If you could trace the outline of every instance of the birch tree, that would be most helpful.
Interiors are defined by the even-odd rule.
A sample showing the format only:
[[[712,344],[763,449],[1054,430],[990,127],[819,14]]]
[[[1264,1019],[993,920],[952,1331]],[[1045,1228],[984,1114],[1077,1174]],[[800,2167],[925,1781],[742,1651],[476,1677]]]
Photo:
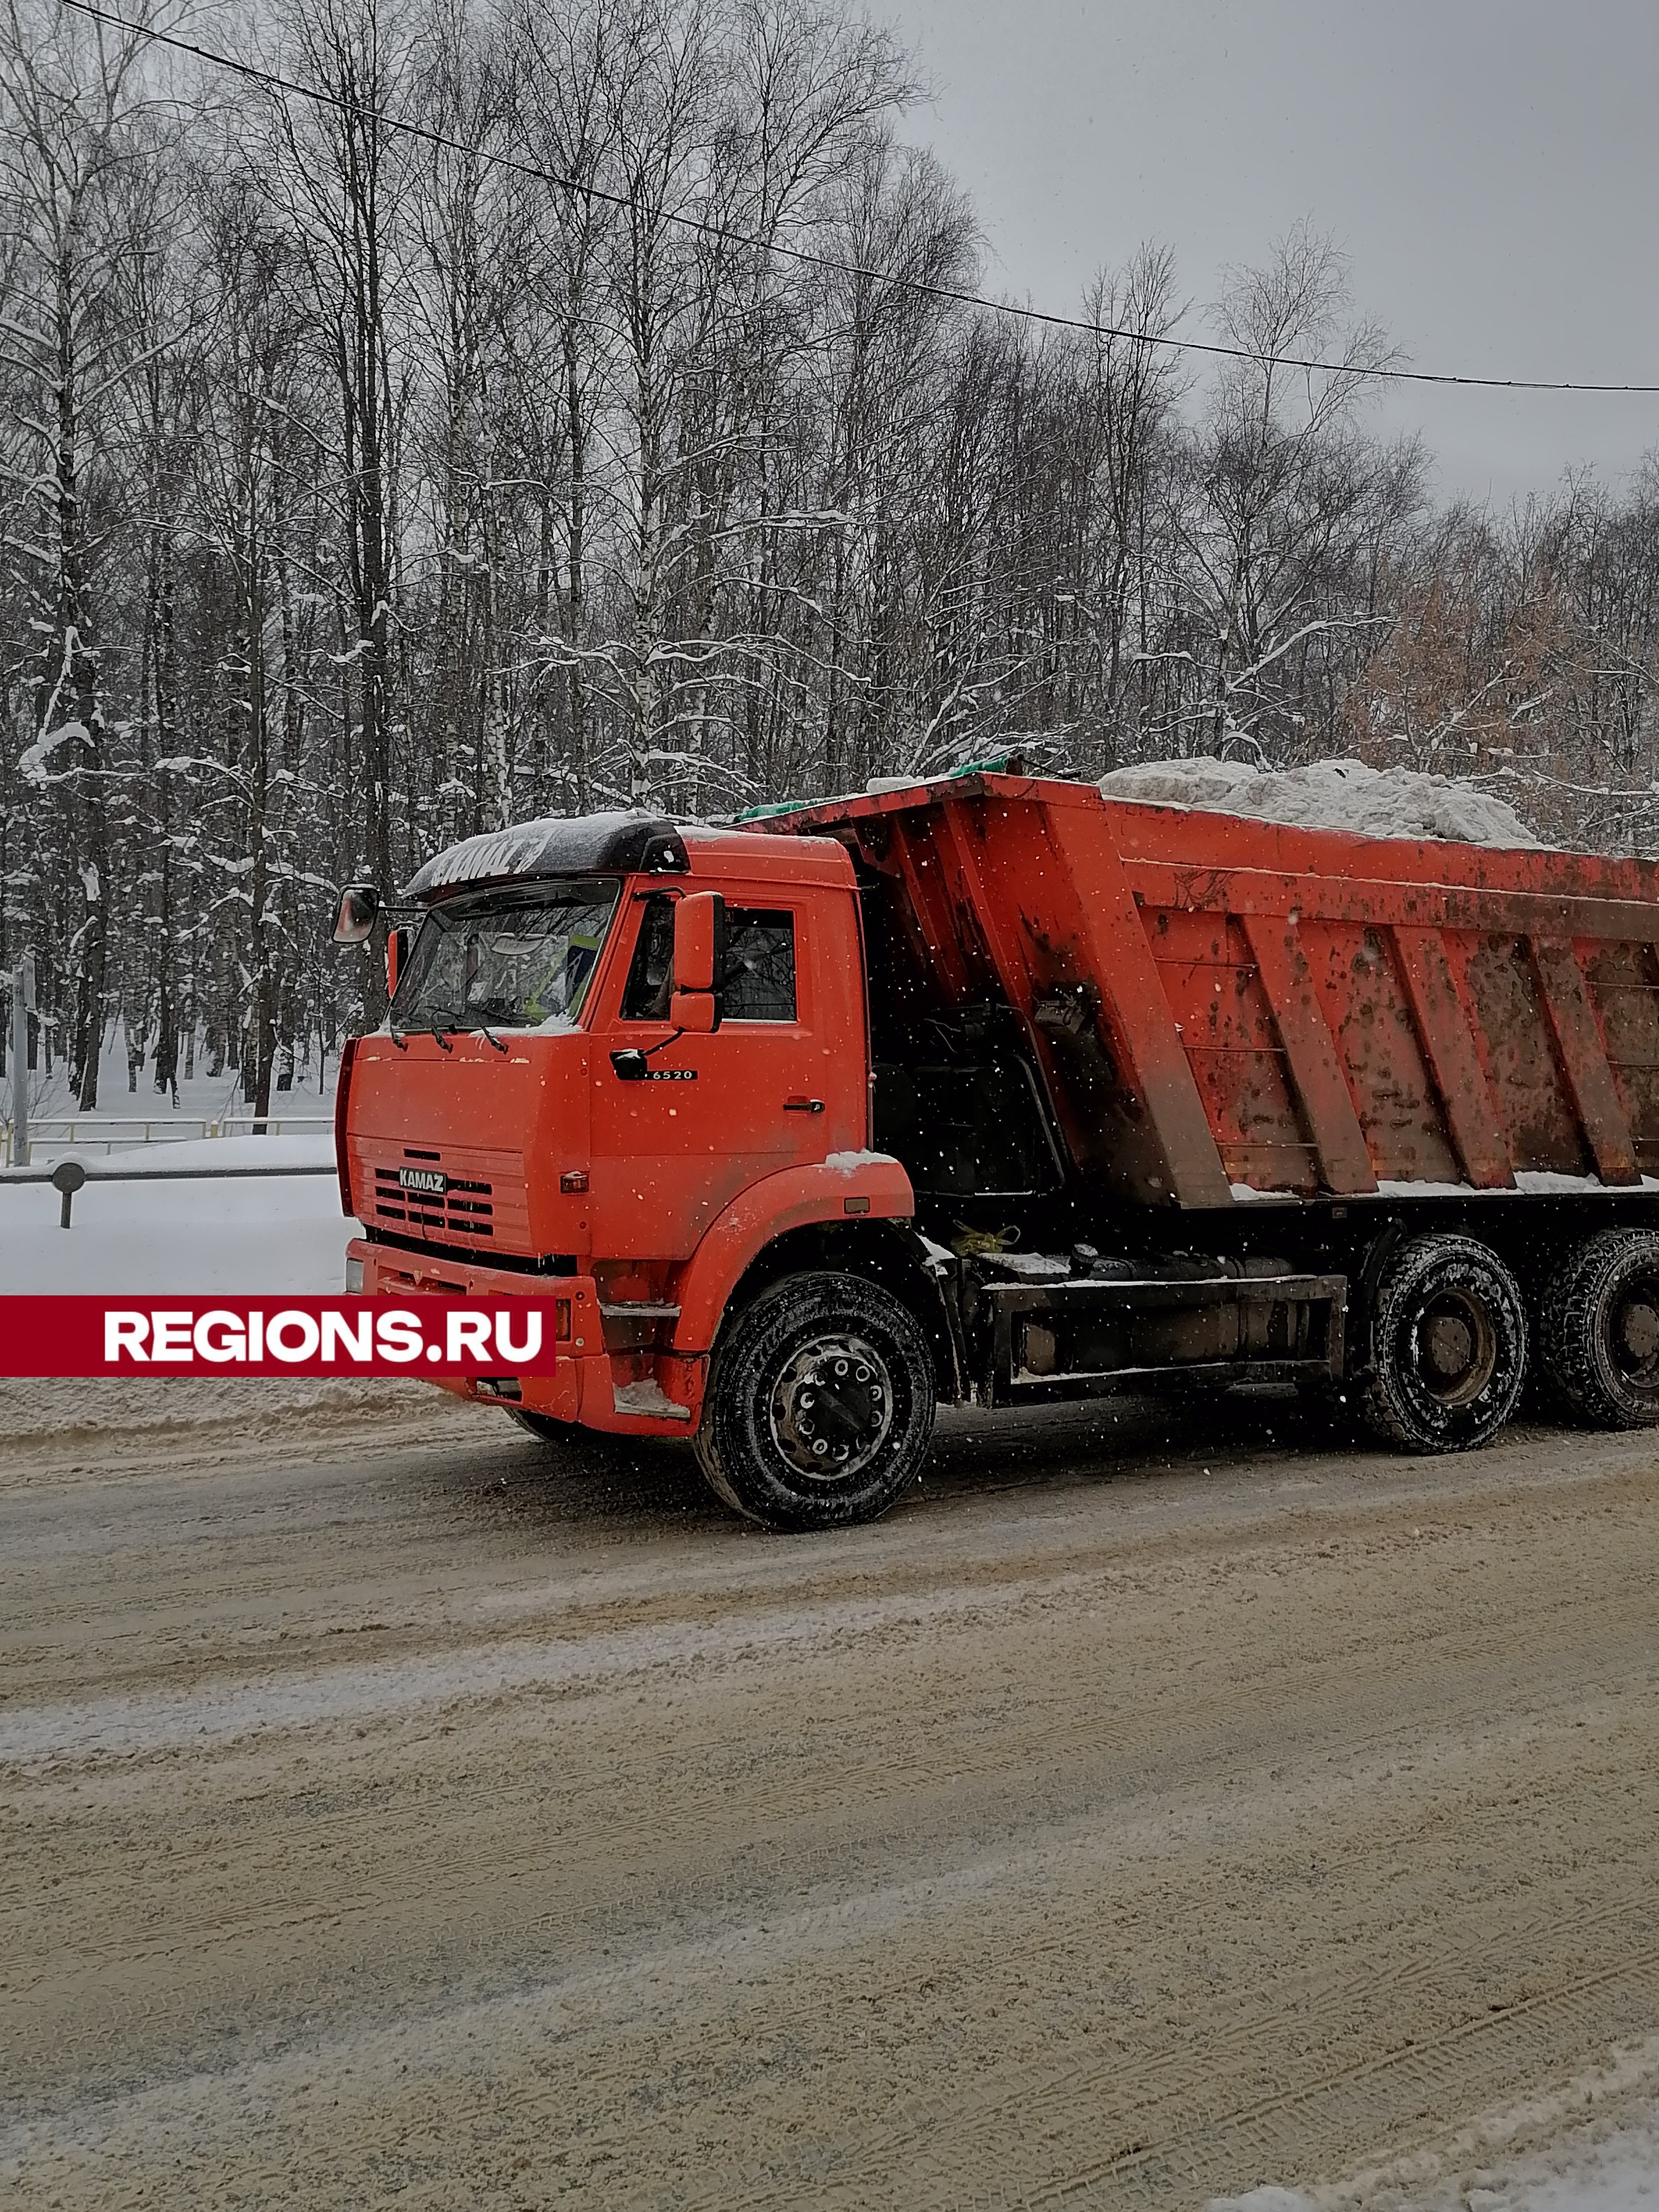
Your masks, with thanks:
[[[1262,268],[1236,273],[1216,313],[1218,332],[1245,357],[1225,364],[1216,376],[1188,470],[1188,491],[1182,531],[1203,628],[1199,641],[1206,693],[1200,705],[1209,744],[1218,752],[1239,744],[1262,759],[1294,741],[1295,721],[1284,714],[1288,659],[1351,618],[1318,605],[1319,580],[1352,556],[1386,460],[1382,449],[1365,437],[1359,415],[1370,390],[1369,374],[1389,365],[1389,348],[1376,325],[1351,318],[1345,265],[1332,244],[1304,225],[1292,233]],[[1309,370],[1297,360],[1328,360],[1332,367]]]
[[[18,764],[27,782],[55,799],[50,813],[64,861],[50,888],[68,967],[69,1062],[71,1086],[83,1111],[97,1104],[110,954],[112,741],[98,601],[105,534],[99,510],[108,453],[103,434],[112,398],[140,368],[131,327],[110,313],[114,276],[125,256],[146,250],[130,218],[154,201],[128,189],[144,164],[156,161],[165,108],[146,83],[143,30],[111,30],[43,0],[8,0],[0,24],[0,184],[10,244],[2,344],[9,392],[3,465],[10,515],[6,545],[33,635],[21,696],[30,738]]]
[[[411,89],[411,25],[384,0],[298,0],[284,28],[287,74],[325,96],[316,102],[278,93],[274,191],[307,269],[311,311],[332,374],[334,416],[328,438],[340,480],[341,636],[338,665],[347,781],[361,798],[361,864],[376,882],[393,881],[395,699],[392,650],[398,574],[398,474],[407,385],[399,352],[399,308],[408,313],[410,246],[402,212],[410,164],[409,144],[391,125]],[[372,1017],[385,1007],[380,963],[372,954],[364,965],[365,1012]]]

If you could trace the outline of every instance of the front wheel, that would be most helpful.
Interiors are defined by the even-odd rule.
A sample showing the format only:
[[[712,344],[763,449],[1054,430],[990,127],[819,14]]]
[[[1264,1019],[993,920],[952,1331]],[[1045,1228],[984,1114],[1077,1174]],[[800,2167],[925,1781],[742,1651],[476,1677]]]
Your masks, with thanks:
[[[515,1424],[542,1442],[556,1444],[567,1444],[580,1439],[586,1433],[576,1424],[516,1405],[509,1405],[507,1410]]]
[[[837,1272],[792,1274],[770,1285],[731,1322],[714,1353],[696,1452],[708,1484],[729,1505],[769,1528],[795,1532],[828,1529],[874,1519],[918,1476],[930,1443],[935,1411],[933,1364],[927,1343],[914,1316],[888,1291],[862,1278]]]
[[[642,1450],[656,1447],[658,1437],[604,1431],[517,1406],[508,1406],[509,1416],[518,1425],[543,1443],[576,1455],[576,1464],[593,1468],[632,1460]]]
[[[1525,1378],[1528,1344],[1525,1308],[1514,1275],[1494,1252],[1472,1237],[1449,1234],[1423,1237],[1406,1243],[1391,1257],[1378,1285],[1374,1309],[1370,1368],[1362,1401],[1364,1418],[1376,1432],[1409,1450],[1440,1453],[1472,1448],[1485,1443],[1514,1411]]]

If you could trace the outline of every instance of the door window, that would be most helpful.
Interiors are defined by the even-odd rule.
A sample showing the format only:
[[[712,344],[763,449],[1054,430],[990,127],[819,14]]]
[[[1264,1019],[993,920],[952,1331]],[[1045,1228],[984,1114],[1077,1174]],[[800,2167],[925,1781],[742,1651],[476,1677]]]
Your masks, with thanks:
[[[726,920],[727,962],[725,982],[724,1019],[792,1023],[797,1018],[796,975],[793,915],[790,911],[728,908]]]
[[[756,909],[729,906],[726,911],[726,965],[723,981],[725,1020],[793,1023],[797,1019],[796,957],[793,913],[786,909]],[[621,1012],[623,1020],[667,1021],[672,986],[672,964],[674,901],[663,894],[647,898],[623,992]]]
[[[643,914],[624,989],[621,1011],[623,1020],[666,1021],[672,985],[672,965],[674,901],[660,893],[645,899]]]

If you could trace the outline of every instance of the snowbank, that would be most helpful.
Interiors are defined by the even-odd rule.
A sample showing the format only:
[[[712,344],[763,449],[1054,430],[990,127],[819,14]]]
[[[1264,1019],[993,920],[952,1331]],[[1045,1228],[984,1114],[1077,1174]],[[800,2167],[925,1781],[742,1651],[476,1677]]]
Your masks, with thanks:
[[[1144,763],[1112,771],[1100,780],[1101,793],[1109,799],[1229,813],[1298,827],[1337,830],[1379,838],[1440,840],[1504,848],[1539,849],[1540,842],[1508,804],[1468,783],[1402,769],[1378,770],[1356,760],[1328,761],[1287,771],[1261,771],[1238,762],[1194,757]]]
[[[1501,2197],[1507,2212],[1651,2212],[1659,2197],[1659,2125],[1652,2123],[1626,2131],[1596,2148],[1583,2165],[1567,2164],[1548,2172],[1540,2160],[1510,2181]],[[1474,2203],[1476,2192],[1469,2191],[1465,2201]]]
[[[91,1171],[147,1172],[172,1177],[180,1170],[279,1169],[299,1170],[313,1176],[319,1170],[335,1171],[335,1151],[331,1133],[295,1133],[170,1139],[165,1142],[110,1146],[106,1155],[87,1158]],[[337,1178],[332,1186],[337,1220]]]
[[[1391,2207],[1393,2212],[1652,2212],[1659,2201],[1659,2108],[1650,2108],[1625,2121],[1570,2132],[1545,2148],[1508,2160],[1489,2148],[1481,2163],[1411,2183],[1409,2163],[1385,2176],[1373,2172],[1306,2193],[1273,2185],[1259,2185],[1237,2196],[1211,2199],[1205,2212],[1331,2212],[1331,2207],[1376,2203]]]
[[[60,1197],[50,1183],[0,1188],[0,1295],[325,1294],[343,1289],[344,1247],[356,1228],[341,1218],[337,1183],[330,1172],[231,1180],[89,1182],[75,1199],[70,1231],[59,1227]],[[91,1165],[151,1170],[186,1167],[333,1168],[331,1137],[229,1138],[171,1143],[113,1153]]]
[[[1652,2212],[1659,2199],[1659,2129],[1651,2122],[1621,2132],[1595,2146],[1577,2146],[1526,2160],[1513,2166],[1480,2169],[1474,2181],[1443,2182],[1415,2195],[1390,2192],[1384,2200],[1398,2212]],[[1205,2212],[1324,2212],[1333,2202],[1348,2205],[1355,2200],[1348,2189],[1322,2190],[1314,2196],[1269,2184],[1235,2197],[1211,2199]]]
[[[390,1378],[253,1378],[240,1381],[181,1375],[169,1377],[127,1376],[87,1379],[0,1378],[0,1466],[19,1447],[82,1448],[102,1458],[113,1444],[175,1432],[199,1440],[214,1433],[296,1434],[314,1438],[365,1422],[383,1425],[414,1422],[428,1435],[438,1425],[476,1425],[482,1417],[501,1423],[501,1414],[442,1394],[428,1383]],[[15,1471],[6,1467],[2,1482]]]

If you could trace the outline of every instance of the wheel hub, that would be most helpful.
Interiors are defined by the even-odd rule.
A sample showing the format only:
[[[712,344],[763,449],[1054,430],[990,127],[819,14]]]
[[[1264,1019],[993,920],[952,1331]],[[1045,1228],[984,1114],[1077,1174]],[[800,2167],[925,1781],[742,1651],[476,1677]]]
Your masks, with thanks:
[[[842,1483],[865,1468],[886,1438],[894,1419],[891,1378],[880,1353],[864,1338],[840,1334],[817,1338],[795,1350],[781,1373],[771,1395],[769,1414],[773,1438],[794,1472],[816,1483]]]
[[[1490,1317],[1481,1299],[1458,1289],[1447,1288],[1431,1298],[1419,1314],[1414,1331],[1414,1364],[1422,1385],[1445,1407],[1459,1407],[1476,1399],[1490,1380],[1498,1361],[1498,1344]]]
[[[1449,1380],[1462,1375],[1468,1366],[1474,1350],[1474,1336],[1466,1321],[1455,1315],[1438,1315],[1429,1324],[1425,1348],[1427,1363],[1437,1374]]]
[[[1624,1305],[1618,1317],[1618,1337],[1622,1348],[1632,1364],[1639,1367],[1650,1364],[1659,1353],[1659,1310],[1651,1300],[1651,1294],[1644,1291],[1631,1297]]]

